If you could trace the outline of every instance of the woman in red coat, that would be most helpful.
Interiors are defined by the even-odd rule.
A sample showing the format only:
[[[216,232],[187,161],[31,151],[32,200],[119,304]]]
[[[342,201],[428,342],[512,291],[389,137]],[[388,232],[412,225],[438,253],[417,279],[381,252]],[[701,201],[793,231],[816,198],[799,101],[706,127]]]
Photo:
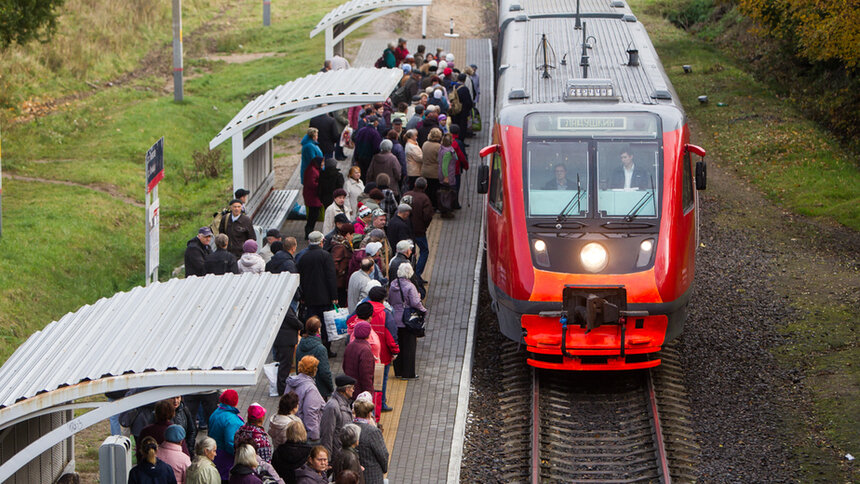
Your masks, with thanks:
[[[305,227],[305,239],[307,239],[309,234],[314,230],[322,205],[319,195],[319,182],[321,170],[322,157],[314,157],[304,172],[303,179],[303,189],[302,194],[306,208],[307,216],[307,221]]]

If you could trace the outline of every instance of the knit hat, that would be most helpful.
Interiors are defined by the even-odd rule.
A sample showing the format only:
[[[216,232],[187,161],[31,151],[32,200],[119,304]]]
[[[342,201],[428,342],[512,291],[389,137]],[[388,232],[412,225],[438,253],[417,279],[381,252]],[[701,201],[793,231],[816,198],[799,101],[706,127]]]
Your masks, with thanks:
[[[263,420],[267,410],[258,403],[254,402],[249,406],[248,411],[248,419]]]
[[[443,71],[443,73],[446,77],[447,76],[451,75],[453,71],[450,67],[446,67]]]
[[[356,315],[360,320],[366,320],[372,316],[373,312],[373,306],[367,302],[363,302],[356,307]]]
[[[375,256],[384,245],[380,242],[371,242],[366,245],[365,250],[366,255],[371,256]]]
[[[358,339],[367,339],[370,335],[371,330],[372,330],[371,326],[368,322],[364,321],[359,321],[354,328],[354,336]]]
[[[251,239],[244,241],[243,248],[243,252],[248,253],[256,253],[258,249],[258,245],[256,241],[252,239]]]
[[[443,60],[438,63],[438,70],[442,70],[443,71],[448,67],[448,63],[444,60]]]
[[[282,251],[284,247],[283,242],[279,241],[276,241],[271,244],[270,248],[272,253],[275,254],[280,251]]]
[[[358,401],[364,401],[366,402],[373,403],[373,397],[369,391],[365,391],[358,395],[355,400]]]
[[[443,97],[443,93],[441,89],[436,89],[435,91],[434,89],[433,95],[435,99],[440,99]]]
[[[368,296],[371,301],[376,302],[382,302],[388,294],[385,289],[381,287],[375,287],[369,290]]]
[[[370,235],[368,236],[377,238],[382,239],[386,237],[385,232],[381,229],[375,228],[368,234]],[[374,217],[376,217],[376,214],[374,214]]]
[[[369,215],[371,215],[372,211],[369,207],[362,205],[362,206],[358,211],[358,217],[363,218]]]
[[[173,424],[169,426],[164,433],[164,437],[165,441],[175,443],[181,443],[185,439],[186,435],[185,429],[182,426]]]
[[[321,232],[317,231],[314,231],[309,234],[308,239],[309,243],[314,244],[318,244],[322,241],[324,236]]]
[[[382,200],[384,199],[384,195],[380,189],[379,188],[375,188],[371,190],[369,194],[371,199],[376,200]],[[374,217],[378,216],[374,214]]]
[[[223,392],[219,398],[219,402],[223,404],[235,407],[238,405],[238,395],[236,391],[232,389],[228,389]]]
[[[339,374],[335,379],[335,384],[337,388],[345,387],[351,385],[355,385],[356,380],[348,375],[344,374]]]
[[[436,60],[432,60],[428,63],[430,67],[437,67],[438,65]]]
[[[346,191],[342,188],[338,188],[333,191],[333,197],[336,198],[340,196],[344,196],[344,198],[347,194]]]
[[[405,74],[406,73],[410,73],[412,69],[410,65],[408,64],[402,64],[401,67]]]
[[[211,228],[207,226],[203,226],[205,227],[201,227],[198,231],[198,235],[208,236],[212,236],[213,234]]]
[[[446,56],[446,61],[449,63],[453,63],[455,59],[454,55],[452,53],[448,53]]]

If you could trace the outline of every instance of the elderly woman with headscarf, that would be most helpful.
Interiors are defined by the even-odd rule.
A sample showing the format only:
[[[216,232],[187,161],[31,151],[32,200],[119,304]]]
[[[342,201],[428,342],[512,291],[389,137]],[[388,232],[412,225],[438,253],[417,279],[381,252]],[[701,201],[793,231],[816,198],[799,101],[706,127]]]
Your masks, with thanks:
[[[259,274],[265,271],[265,261],[257,252],[258,246],[257,241],[248,239],[243,245],[243,253],[241,257],[238,261],[238,265],[240,273],[251,272],[249,273]]]
[[[242,439],[254,442],[258,456],[262,460],[266,462],[270,462],[272,457],[273,447],[272,442],[262,425],[264,421],[266,412],[265,408],[255,402],[249,406],[247,414],[247,423],[238,429],[234,439]]]
[[[373,393],[374,389],[373,383],[374,375],[375,358],[368,339],[372,331],[371,325],[367,321],[361,320],[355,324],[353,331],[353,337],[347,346],[344,355],[343,368],[343,372],[356,380],[355,389],[355,393],[361,393],[367,391]],[[358,308],[363,308],[363,305],[368,303],[361,303]]]
[[[422,303],[418,290],[411,280],[414,270],[409,262],[403,262],[398,267],[397,278],[391,282],[389,290],[389,301],[393,309],[393,318],[397,326],[398,340],[400,351],[399,357],[393,363],[395,374],[403,379],[418,379],[415,369],[415,364],[417,344],[417,335],[403,323],[403,315],[406,309],[410,308],[426,314],[427,310]]]
[[[197,443],[195,449],[196,457],[186,472],[186,484],[221,484],[221,477],[213,461],[217,451],[217,445],[214,439],[210,437],[206,437]]]
[[[380,152],[374,155],[368,168],[365,179],[370,180],[377,180],[377,176],[382,173],[387,174],[391,186],[389,187],[397,196],[399,193],[399,184],[402,174],[400,163],[396,156],[392,153],[393,143],[388,139],[384,139],[380,144]]]

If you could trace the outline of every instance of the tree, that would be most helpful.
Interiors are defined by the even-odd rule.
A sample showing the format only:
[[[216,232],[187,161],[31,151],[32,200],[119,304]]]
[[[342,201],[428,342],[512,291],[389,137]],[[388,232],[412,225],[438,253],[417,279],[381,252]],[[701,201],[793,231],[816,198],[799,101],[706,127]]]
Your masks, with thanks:
[[[13,43],[24,44],[32,40],[47,41],[56,29],[57,9],[63,5],[66,0],[0,0],[0,50],[4,50]]]

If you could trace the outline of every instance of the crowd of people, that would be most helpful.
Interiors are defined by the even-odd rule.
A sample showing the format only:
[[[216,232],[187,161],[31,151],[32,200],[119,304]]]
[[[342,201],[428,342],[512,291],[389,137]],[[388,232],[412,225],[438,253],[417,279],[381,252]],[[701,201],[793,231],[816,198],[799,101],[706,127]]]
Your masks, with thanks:
[[[402,38],[385,49],[379,67],[401,68],[404,78],[385,102],[355,107],[313,117],[302,141],[300,171],[306,220],[303,236],[308,245],[300,251],[297,237],[283,236],[278,228],[270,228],[260,242],[245,207],[250,192],[241,188],[235,191],[235,198],[186,244],[185,276],[288,272],[300,275],[300,285],[277,334],[272,354],[278,363],[277,390],[281,397],[275,414],[267,419],[267,408],[251,402],[243,419],[236,390],[189,395],[138,408],[111,419],[111,432],[118,434],[122,425],[135,437],[137,461],[128,482],[231,483],[382,483],[389,459],[379,422],[381,414],[392,409],[386,397],[390,368],[399,379],[418,379],[416,364],[417,339],[424,335],[412,322],[427,315],[425,271],[430,251],[426,233],[436,213],[451,219],[458,208],[461,173],[469,169],[463,138],[471,136],[473,109],[480,94],[477,66],[455,67],[454,55],[440,50],[430,53],[421,45],[413,55]],[[339,308],[346,308],[348,337],[343,356],[342,373],[334,377],[330,360],[338,355],[332,350],[326,321]],[[321,70],[348,68],[348,61],[336,55]],[[350,159],[344,172],[337,165]]]

